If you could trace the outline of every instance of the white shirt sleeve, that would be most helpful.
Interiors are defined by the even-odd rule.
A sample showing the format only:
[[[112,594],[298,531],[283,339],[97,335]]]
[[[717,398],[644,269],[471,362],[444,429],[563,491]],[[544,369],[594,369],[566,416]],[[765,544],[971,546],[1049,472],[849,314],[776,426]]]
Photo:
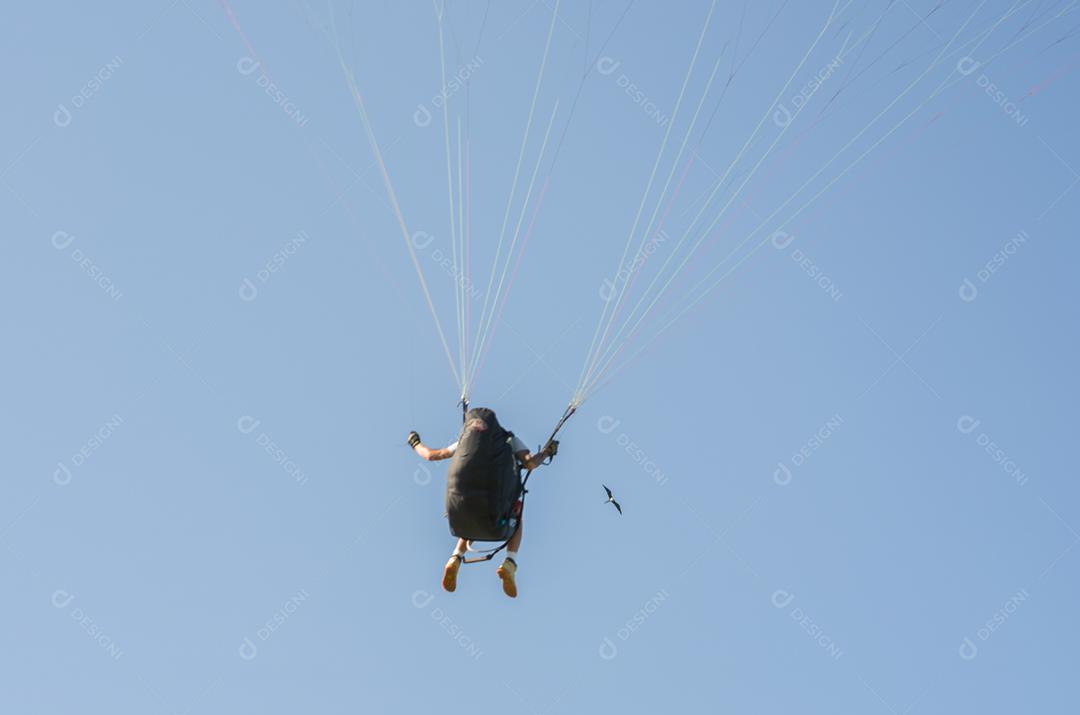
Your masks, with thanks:
[[[511,442],[512,451],[515,455],[523,451],[529,452],[530,449],[515,433],[512,437]]]
[[[458,441],[455,441],[446,448],[449,452],[451,457],[455,454],[459,443]]]

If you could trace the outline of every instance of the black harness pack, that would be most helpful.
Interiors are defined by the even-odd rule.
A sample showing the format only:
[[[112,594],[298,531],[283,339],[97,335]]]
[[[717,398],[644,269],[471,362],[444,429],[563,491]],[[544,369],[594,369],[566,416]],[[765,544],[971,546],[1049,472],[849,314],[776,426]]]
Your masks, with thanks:
[[[515,506],[522,493],[522,480],[511,442],[513,435],[499,424],[494,411],[486,408],[474,408],[466,411],[464,427],[448,471],[446,495],[446,509],[450,531],[454,536],[474,541],[501,541],[509,539],[516,529],[518,516],[514,512]]]

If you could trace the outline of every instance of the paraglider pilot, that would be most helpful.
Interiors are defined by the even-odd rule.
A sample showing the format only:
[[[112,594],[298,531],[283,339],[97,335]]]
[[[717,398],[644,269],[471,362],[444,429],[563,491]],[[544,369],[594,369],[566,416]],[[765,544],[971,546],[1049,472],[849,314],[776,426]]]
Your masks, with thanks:
[[[446,448],[432,449],[423,444],[418,433],[410,432],[407,443],[423,459],[429,461],[452,460],[448,471],[446,499],[447,516],[452,534],[459,537],[454,551],[444,568],[442,587],[452,593],[456,588],[456,579],[470,541],[504,541],[508,553],[497,570],[505,594],[516,598],[517,590],[515,579],[519,547],[522,539],[522,494],[521,470],[532,471],[556,454],[559,442],[552,440],[538,453],[533,454],[522,440],[501,426],[492,410],[484,408],[473,408],[466,413],[460,438]]]

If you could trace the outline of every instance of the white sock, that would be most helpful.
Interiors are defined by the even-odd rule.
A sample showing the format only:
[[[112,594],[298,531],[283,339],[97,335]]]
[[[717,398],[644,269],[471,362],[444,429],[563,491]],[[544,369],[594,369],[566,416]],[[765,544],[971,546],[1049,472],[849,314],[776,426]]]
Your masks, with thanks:
[[[516,565],[518,562],[518,553],[515,551],[511,551],[507,550],[506,558],[512,560]]]
[[[465,550],[459,547],[455,547],[455,549],[452,555],[453,556],[464,556],[465,554]]]

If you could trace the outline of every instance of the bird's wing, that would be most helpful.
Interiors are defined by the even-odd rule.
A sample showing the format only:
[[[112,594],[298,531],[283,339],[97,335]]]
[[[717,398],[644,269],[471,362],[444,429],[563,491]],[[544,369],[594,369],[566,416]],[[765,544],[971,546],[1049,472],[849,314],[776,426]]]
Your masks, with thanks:
[[[612,502],[620,514],[621,516],[622,512],[622,511],[621,507],[618,502],[614,501]]]
[[[602,486],[607,494],[607,495],[609,499],[613,497],[612,491],[605,485],[602,484]]]

